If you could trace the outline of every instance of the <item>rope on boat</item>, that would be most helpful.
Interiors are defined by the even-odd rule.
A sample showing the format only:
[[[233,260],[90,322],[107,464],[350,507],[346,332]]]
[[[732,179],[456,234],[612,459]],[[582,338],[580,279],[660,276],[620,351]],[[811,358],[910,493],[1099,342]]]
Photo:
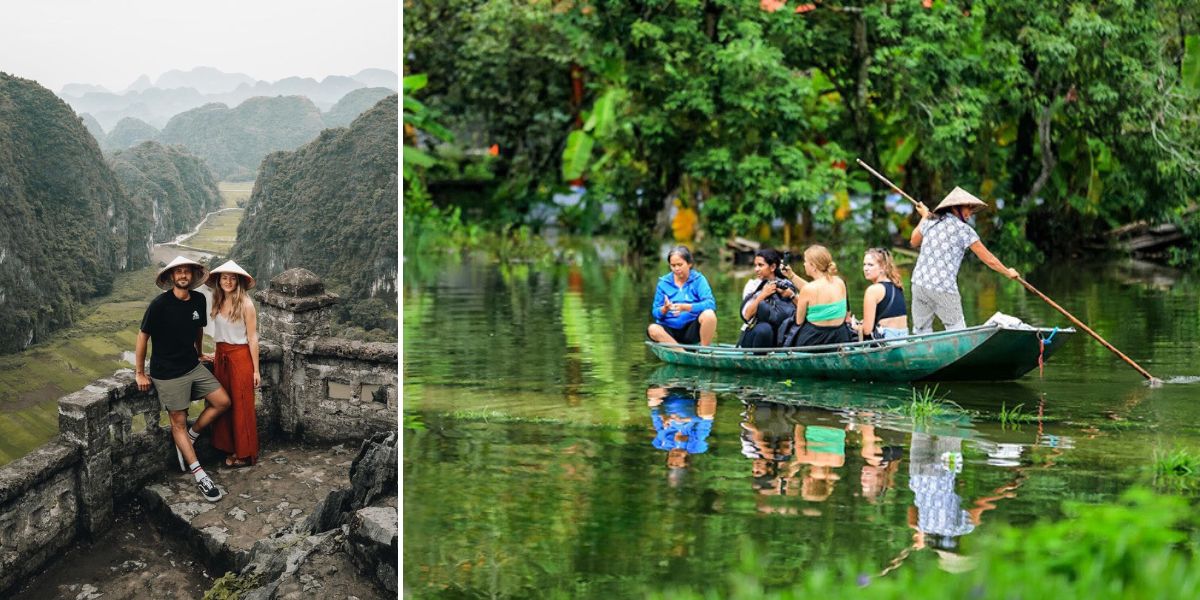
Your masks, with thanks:
[[[1056,325],[1051,332],[1048,337],[1042,338],[1042,330],[1038,330],[1037,335],[1039,342],[1039,354],[1038,358],[1039,378],[1044,377],[1044,351],[1047,344],[1051,343],[1053,338],[1059,330],[1059,329]]]

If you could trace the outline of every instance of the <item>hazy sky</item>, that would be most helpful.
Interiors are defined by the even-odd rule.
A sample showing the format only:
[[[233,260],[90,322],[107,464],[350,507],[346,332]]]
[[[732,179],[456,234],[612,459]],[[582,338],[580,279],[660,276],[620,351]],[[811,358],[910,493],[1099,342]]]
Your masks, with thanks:
[[[290,76],[321,78],[330,75],[351,75],[365,68],[384,68],[399,73],[399,0],[19,0],[0,7],[0,71],[35,80],[56,93],[67,83],[99,84],[119,93],[144,73],[153,81],[168,70],[210,66],[226,72],[240,72],[261,80],[273,81]]]

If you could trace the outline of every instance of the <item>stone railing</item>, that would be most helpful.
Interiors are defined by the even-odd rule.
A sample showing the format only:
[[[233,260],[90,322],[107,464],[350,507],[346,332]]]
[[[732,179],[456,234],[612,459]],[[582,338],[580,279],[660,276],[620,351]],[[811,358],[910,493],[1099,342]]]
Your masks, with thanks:
[[[131,369],[123,369],[59,400],[59,436],[26,456],[0,468],[0,594],[38,569],[81,534],[92,538],[112,524],[114,505],[136,492],[176,461],[169,432],[155,391],[139,392]],[[325,292],[320,279],[304,269],[291,269],[272,280],[270,288],[255,295],[260,301],[260,369],[264,375],[256,406],[261,441],[268,441],[279,433],[290,438],[326,441],[359,441],[377,432],[397,429],[397,353],[395,344],[353,342],[328,337],[331,308],[338,298]],[[196,451],[203,457],[207,451],[206,438],[201,438]]]

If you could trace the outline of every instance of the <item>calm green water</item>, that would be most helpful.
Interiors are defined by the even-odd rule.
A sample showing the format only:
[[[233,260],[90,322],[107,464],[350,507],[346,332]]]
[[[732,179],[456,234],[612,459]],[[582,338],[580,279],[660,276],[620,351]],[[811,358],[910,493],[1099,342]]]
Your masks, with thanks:
[[[416,597],[630,596],[675,585],[717,586],[746,545],[765,557],[767,582],[783,585],[814,567],[853,558],[878,573],[928,560],[952,570],[962,565],[980,533],[1003,523],[1019,525],[1060,515],[1062,500],[1108,501],[1134,482],[1148,482],[1155,453],[1178,447],[1200,450],[1200,383],[1179,383],[1149,390],[1137,373],[1082,333],[1049,362],[1042,378],[1035,372],[1012,384],[942,384],[937,392],[968,411],[918,424],[889,410],[911,400],[911,386],[816,383],[673,368],[658,362],[642,344],[656,272],[640,274],[581,252],[567,265],[502,267],[474,261],[444,266],[406,264],[403,314],[404,410],[404,585]],[[1119,265],[1073,264],[1029,273],[1029,280],[1159,377],[1189,381],[1200,376],[1195,350],[1200,334],[1200,283],[1195,276]],[[971,260],[960,277],[969,323],[980,323],[998,309],[1035,324],[1067,325],[1055,311]],[[749,274],[724,272],[716,265],[699,265],[719,295],[719,342],[736,340],[738,296]],[[1000,407],[1020,405],[1030,419],[1016,428],[999,423]],[[848,279],[857,315],[863,286],[854,269]],[[840,265],[857,265],[859,257],[835,256]],[[672,443],[678,430],[689,435],[687,443]]]

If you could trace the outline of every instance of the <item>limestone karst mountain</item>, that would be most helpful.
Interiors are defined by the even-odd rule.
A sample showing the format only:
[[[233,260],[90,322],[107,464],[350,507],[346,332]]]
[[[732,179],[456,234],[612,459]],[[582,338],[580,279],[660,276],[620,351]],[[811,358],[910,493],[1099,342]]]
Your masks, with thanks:
[[[392,89],[380,87],[357,89],[348,93],[343,97],[323,116],[326,127],[343,127],[348,125],[361,114],[372,107],[384,98],[395,93]]]
[[[51,331],[72,324],[83,300],[110,291],[116,272],[149,264],[150,207],[130,201],[102,156],[100,148],[81,120],[67,104],[36,82],[0,73],[0,244],[0,353],[23,349]]]
[[[224,72],[208,67],[198,67],[189,71],[168,71],[152,83],[149,77],[144,75],[120,93],[110,92],[99,86],[76,83],[65,85],[60,95],[79,113],[90,112],[106,130],[110,130],[124,117],[134,117],[162,129],[174,115],[211,103],[219,103],[235,107],[250,98],[258,96],[301,95],[307,97],[322,110],[328,110],[348,92],[365,87],[386,87],[394,91],[398,89],[397,73],[381,69],[366,69],[352,76],[332,75],[319,80],[312,78],[290,77],[271,82],[254,80],[245,74]]]
[[[145,141],[128,149],[115,152],[109,157],[109,163],[132,201],[137,205],[150,207],[151,226],[150,237],[155,242],[168,241],[177,235],[191,230],[207,213],[220,208],[221,200],[216,179],[203,160],[179,147],[168,147],[153,141]]]
[[[102,146],[107,150],[122,150],[134,146],[143,142],[157,139],[160,132],[150,124],[132,117],[128,117],[121,120],[106,137],[106,143]]]
[[[177,115],[170,120],[158,138],[165,144],[181,144],[206,161],[219,179],[233,181],[251,181],[263,158],[272,151],[294,149],[312,140],[325,127],[320,112],[312,102],[301,96],[254,97],[233,108],[220,104],[209,104]]]
[[[321,275],[331,289],[342,295],[339,318],[367,329],[394,330],[396,309],[398,170],[397,157],[398,97],[393,93],[357,118],[348,128],[325,129],[314,141],[292,152],[274,152],[263,161],[243,220],[238,229],[238,241],[230,255],[263,281],[291,267],[301,266]]]

